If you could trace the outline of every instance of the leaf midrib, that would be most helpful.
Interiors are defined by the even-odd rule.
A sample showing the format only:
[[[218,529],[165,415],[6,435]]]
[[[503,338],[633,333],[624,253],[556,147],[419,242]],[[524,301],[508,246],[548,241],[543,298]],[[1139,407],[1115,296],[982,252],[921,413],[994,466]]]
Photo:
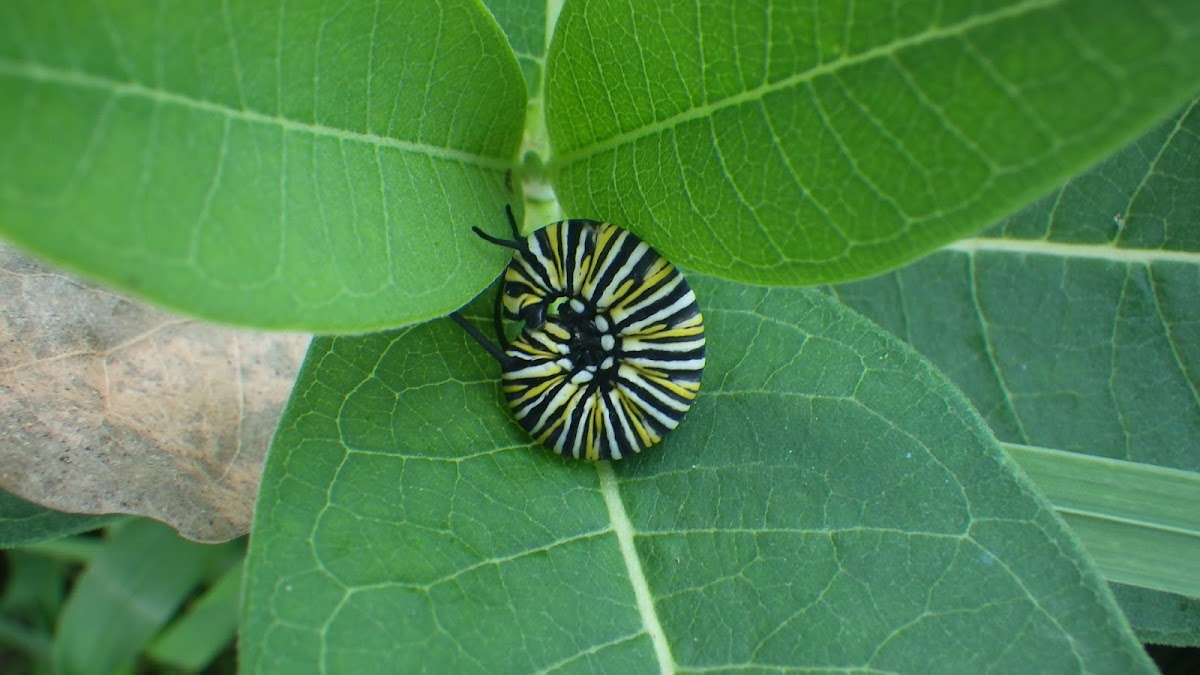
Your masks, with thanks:
[[[218,115],[231,119],[277,127],[281,129],[372,146],[383,147],[489,169],[501,170],[513,167],[511,160],[481,155],[456,149],[305,122],[249,109],[239,109],[223,104],[133,82],[124,82],[86,72],[55,67],[29,61],[22,61],[0,58],[0,78],[7,77],[82,89],[88,89],[106,92],[115,97],[141,98],[157,104],[173,105]]]
[[[684,110],[661,121],[620,133],[551,158],[548,168],[551,171],[694,120],[708,117],[721,110],[764,98],[768,94],[812,81],[821,76],[834,74],[844,69],[879,58],[890,56],[906,48],[961,34],[982,26],[1062,4],[1065,0],[1028,0],[993,12],[972,16],[960,22],[928,30],[830,61],[774,82],[767,82],[757,87],[698,106]]]
[[[1124,248],[1109,244],[1090,244],[1064,243],[1041,240],[1026,240],[982,237],[959,240],[947,246],[943,250],[973,254],[985,252],[1043,255],[1069,259],[1090,259],[1111,261],[1126,264],[1149,264],[1163,262],[1174,262],[1200,266],[1200,252],[1136,248]]]
[[[634,543],[635,529],[625,510],[614,471],[608,462],[597,462],[595,466],[599,477],[600,490],[607,508],[613,530],[617,537],[621,553],[629,574],[638,610],[643,626],[653,645],[660,673],[668,674],[676,672],[677,668],[664,631],[657,615],[650,588]]]

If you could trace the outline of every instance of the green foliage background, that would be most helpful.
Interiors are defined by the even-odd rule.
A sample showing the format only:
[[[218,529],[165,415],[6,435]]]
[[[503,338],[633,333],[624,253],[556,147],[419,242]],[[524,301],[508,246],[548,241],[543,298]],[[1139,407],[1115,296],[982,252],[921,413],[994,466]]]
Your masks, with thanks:
[[[999,436],[1019,459],[1043,452],[1086,477],[1051,499],[1070,518],[1176,537],[1162,558],[1188,561],[1200,526],[1137,489],[1159,479],[1197,496],[1196,200],[1197,115],[1191,105],[1089,174],[1081,173],[1183,106],[1200,86],[1200,8],[1187,1],[1130,3],[1099,12],[1088,2],[782,4],[570,2],[561,11],[525,3],[401,2],[338,6],[308,3],[75,5],[9,2],[0,11],[0,233],[48,258],[185,312],[253,326],[357,334],[315,339],[265,466],[245,577],[239,659],[245,672],[399,669],[494,670],[792,669],[1150,671],[1151,666],[1078,540],[995,440]],[[503,205],[540,180],[552,185],[568,215],[608,219],[630,228],[687,269],[708,321],[710,360],[701,397],[683,427],[652,453],[616,464],[578,465],[532,447],[504,410],[493,362],[441,316],[479,294],[503,267],[505,255],[475,240],[468,225],[503,232]],[[1133,565],[1129,547],[1097,558],[1107,578],[1138,583],[1118,591],[1148,637],[1187,643],[1199,638],[1186,565]],[[1115,476],[1134,503],[1070,509],[1074,497]],[[1066,451],[1155,464],[1168,474],[1122,463],[1078,464]],[[525,147],[549,152],[541,176],[519,154]],[[483,294],[466,314],[485,323],[491,298]],[[1079,174],[1028,211],[994,222]],[[882,274],[823,290],[796,288]]]

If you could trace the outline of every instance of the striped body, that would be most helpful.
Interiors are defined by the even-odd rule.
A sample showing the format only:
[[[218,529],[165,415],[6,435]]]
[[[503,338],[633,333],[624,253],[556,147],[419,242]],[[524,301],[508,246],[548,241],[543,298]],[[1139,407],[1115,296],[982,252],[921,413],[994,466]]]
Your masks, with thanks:
[[[551,224],[525,238],[504,275],[502,305],[508,317],[525,321],[522,333],[504,351],[503,373],[504,393],[517,421],[539,442],[561,454],[592,460],[618,459],[658,443],[665,433],[675,428],[696,397],[705,360],[704,324],[694,294],[680,272],[636,236],[612,224],[576,219]]]

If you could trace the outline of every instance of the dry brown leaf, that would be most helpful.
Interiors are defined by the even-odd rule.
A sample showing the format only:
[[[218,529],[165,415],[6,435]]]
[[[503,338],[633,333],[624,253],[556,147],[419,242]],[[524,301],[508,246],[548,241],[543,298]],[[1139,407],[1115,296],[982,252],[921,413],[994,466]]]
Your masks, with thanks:
[[[248,532],[263,458],[307,344],[309,336],[238,330],[178,317],[46,267],[0,243],[0,488],[52,509],[87,514],[114,513],[143,515],[169,523],[187,538],[208,542],[224,541]]]

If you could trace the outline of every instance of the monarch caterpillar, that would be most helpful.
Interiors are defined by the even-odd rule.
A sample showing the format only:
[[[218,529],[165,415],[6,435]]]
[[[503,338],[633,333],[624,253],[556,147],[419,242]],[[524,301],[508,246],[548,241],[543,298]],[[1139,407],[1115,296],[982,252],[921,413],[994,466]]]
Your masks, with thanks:
[[[590,460],[618,459],[652,446],[679,423],[697,395],[705,362],[705,335],[703,319],[692,290],[680,272],[635,235],[612,224],[574,218],[553,223],[521,238],[511,208],[506,208],[514,239],[497,239],[474,226],[476,234],[494,244],[515,250],[496,303],[495,326],[499,347],[455,312],[450,316],[501,364],[504,394],[516,420],[533,438],[557,453]],[[525,322],[521,334],[509,344],[503,329],[502,315]]]

